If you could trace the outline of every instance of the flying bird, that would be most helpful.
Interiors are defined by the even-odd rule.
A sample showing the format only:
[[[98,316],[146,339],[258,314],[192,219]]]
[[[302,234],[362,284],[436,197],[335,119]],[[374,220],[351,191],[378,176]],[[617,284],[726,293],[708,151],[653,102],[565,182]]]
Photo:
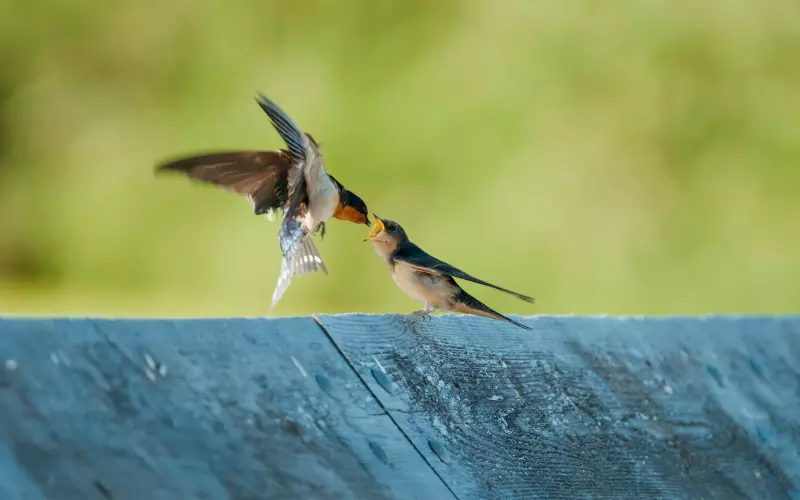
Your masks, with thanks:
[[[367,207],[364,201],[326,172],[319,145],[310,134],[304,132],[272,101],[259,93],[256,100],[288,147],[274,151],[241,150],[215,152],[173,159],[156,167],[157,172],[173,171],[182,173],[194,180],[212,184],[248,198],[256,215],[282,213],[283,219],[279,233],[279,243],[283,255],[280,273],[269,310],[273,309],[288,287],[293,277],[312,273],[320,270],[327,275],[327,269],[312,239],[313,235],[320,231],[324,240],[326,222],[332,218],[370,226]]]
[[[534,303],[533,298],[497,286],[472,276],[430,255],[410,241],[404,229],[397,223],[388,219],[382,219],[373,213],[375,223],[368,236],[378,255],[382,257],[387,265],[397,286],[412,298],[423,303],[424,308],[412,314],[426,316],[438,309],[475,315],[506,321],[524,329],[532,329],[495,311],[472,296],[460,287],[454,278],[466,280],[500,290],[527,302]]]

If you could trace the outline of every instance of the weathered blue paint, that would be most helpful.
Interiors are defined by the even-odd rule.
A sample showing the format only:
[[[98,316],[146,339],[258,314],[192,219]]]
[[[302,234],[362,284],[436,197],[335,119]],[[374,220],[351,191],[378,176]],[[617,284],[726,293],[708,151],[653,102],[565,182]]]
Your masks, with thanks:
[[[658,318],[560,317],[515,318],[534,328],[530,332],[483,318],[436,316],[426,323],[397,315],[345,315],[310,318],[188,320],[0,319],[0,499],[274,498],[479,499],[488,498],[800,498],[800,316]]]

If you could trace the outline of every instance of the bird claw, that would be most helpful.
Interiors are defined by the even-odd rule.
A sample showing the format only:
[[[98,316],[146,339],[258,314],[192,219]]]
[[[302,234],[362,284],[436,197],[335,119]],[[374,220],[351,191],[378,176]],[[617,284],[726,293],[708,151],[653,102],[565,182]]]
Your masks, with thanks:
[[[428,321],[432,320],[432,317],[429,311],[423,309],[421,310],[415,311],[410,314],[414,317],[418,318],[424,321],[428,320]]]
[[[318,228],[318,232],[320,232],[321,241],[322,239],[323,241],[326,233],[326,227],[325,222],[323,222],[319,224]]]

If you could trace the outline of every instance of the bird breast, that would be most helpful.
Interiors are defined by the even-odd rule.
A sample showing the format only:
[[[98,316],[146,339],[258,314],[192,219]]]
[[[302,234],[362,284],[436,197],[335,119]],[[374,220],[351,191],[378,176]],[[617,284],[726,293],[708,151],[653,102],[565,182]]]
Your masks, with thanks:
[[[411,297],[421,302],[429,304],[440,309],[449,309],[452,301],[457,291],[453,284],[443,276],[438,274],[430,274],[421,272],[402,262],[396,262],[394,268],[392,275],[394,280],[398,287]]]
[[[312,233],[321,222],[325,222],[332,217],[338,207],[339,199],[339,195],[337,187],[326,173],[321,160],[319,157],[314,161],[305,169],[306,182],[310,208],[306,216],[306,226]]]

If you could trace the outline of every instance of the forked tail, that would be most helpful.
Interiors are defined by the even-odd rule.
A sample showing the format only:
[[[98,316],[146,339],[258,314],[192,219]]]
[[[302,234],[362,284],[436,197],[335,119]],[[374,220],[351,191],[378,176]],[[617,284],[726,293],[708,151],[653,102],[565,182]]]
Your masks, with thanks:
[[[295,248],[282,258],[279,276],[276,287],[273,293],[271,305],[268,311],[270,313],[288,288],[293,277],[306,275],[320,270],[327,275],[328,271],[316,247],[310,234],[306,234]]]
[[[511,319],[495,311],[463,290],[461,290],[456,297],[456,305],[454,309],[459,312],[496,319],[502,320],[510,323],[527,330],[532,330],[532,328]]]

